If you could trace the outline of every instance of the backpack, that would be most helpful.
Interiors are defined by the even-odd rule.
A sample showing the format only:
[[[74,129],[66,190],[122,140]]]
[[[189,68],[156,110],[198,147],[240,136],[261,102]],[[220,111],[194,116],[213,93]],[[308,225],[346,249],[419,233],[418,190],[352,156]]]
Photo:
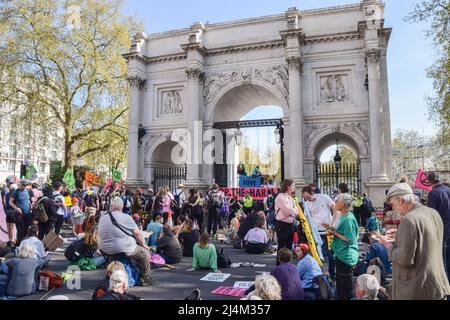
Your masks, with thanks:
[[[185,191],[181,191],[179,194],[175,193],[174,198],[173,202],[174,201],[176,204],[178,208],[180,204],[180,198],[181,194]]]
[[[274,211],[275,205],[275,200],[274,196],[268,196],[267,199],[267,204],[266,202],[268,210],[270,212]]]
[[[32,213],[33,219],[38,221],[44,223],[48,221],[48,216],[45,209],[43,202],[44,199],[40,200],[37,205],[32,211]]]
[[[211,207],[220,208],[222,207],[224,203],[223,204],[224,199],[223,198],[223,194],[220,192],[216,192],[212,191],[214,192],[210,192],[208,198],[208,205]]]
[[[320,299],[323,300],[334,300],[336,295],[336,288],[334,284],[329,280],[328,276],[324,275],[320,275],[313,278],[313,285],[317,285],[320,289]]]
[[[83,240],[77,240],[73,242],[66,248],[64,254],[67,259],[68,260],[72,262],[78,260],[80,257],[80,253],[79,253],[83,243]]]
[[[97,200],[95,195],[93,194],[91,195],[86,195],[84,201],[85,199],[85,206],[88,207],[96,207],[96,200]]]
[[[217,264],[218,268],[229,268],[231,264],[231,260],[230,259],[225,253],[223,248],[221,248],[221,250],[216,249],[217,257]]]

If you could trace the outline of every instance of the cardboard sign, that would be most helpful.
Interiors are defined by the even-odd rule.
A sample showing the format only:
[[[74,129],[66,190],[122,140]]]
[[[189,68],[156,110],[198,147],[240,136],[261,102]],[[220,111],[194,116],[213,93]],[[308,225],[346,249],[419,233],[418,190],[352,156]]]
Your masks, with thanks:
[[[220,282],[224,282],[227,278],[231,276],[231,274],[219,273],[209,273],[204,277],[200,279],[201,281]]]
[[[39,279],[39,291],[48,291],[49,289],[49,277],[41,276]]]
[[[261,186],[261,177],[253,177],[240,175],[239,178],[239,187],[242,188],[260,188]]]
[[[261,201],[268,196],[268,190],[272,190],[272,194],[275,195],[279,189],[275,188],[221,188],[220,190],[229,198],[230,198],[236,195],[239,199],[243,199],[245,195],[245,191],[246,193],[248,191],[253,198],[253,200],[261,200]]]
[[[64,239],[56,234],[54,231],[50,231],[44,238],[42,241],[45,248],[49,251],[56,251],[56,249],[61,248],[64,244]]]
[[[238,288],[222,286],[218,288],[212,291],[211,293],[215,294],[222,295],[237,297],[245,297],[246,288]]]
[[[253,285],[256,283],[253,281],[238,281],[236,282],[235,282],[233,287],[235,288],[244,289],[248,289]]]

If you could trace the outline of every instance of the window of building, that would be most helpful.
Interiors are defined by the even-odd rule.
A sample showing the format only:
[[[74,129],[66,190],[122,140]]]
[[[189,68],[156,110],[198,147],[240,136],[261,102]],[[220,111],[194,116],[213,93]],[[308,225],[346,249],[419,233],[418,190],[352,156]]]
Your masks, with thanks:
[[[44,173],[46,170],[46,164],[44,163],[40,163],[39,170],[39,172]]]
[[[52,160],[57,160],[57,152],[56,151],[52,151]]]
[[[40,152],[40,160],[42,161],[46,161],[46,158],[45,149],[41,149]]]
[[[31,151],[29,147],[25,147],[27,148],[24,148],[24,155],[25,159],[26,159],[30,160],[31,158]]]
[[[15,146],[10,146],[9,151],[9,157],[11,158],[15,158],[17,157],[17,153],[16,148]]]
[[[12,160],[11,159],[8,163],[8,170],[10,171],[14,171],[15,169],[16,161]]]

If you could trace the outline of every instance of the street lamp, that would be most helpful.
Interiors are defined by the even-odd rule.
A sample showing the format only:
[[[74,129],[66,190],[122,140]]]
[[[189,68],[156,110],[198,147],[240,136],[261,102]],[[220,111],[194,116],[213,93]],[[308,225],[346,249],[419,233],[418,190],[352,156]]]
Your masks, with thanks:
[[[336,154],[333,159],[334,161],[335,166],[336,182],[336,187],[338,187],[339,183],[339,170],[340,172],[342,158],[339,153],[339,128],[337,131],[336,145],[337,151],[336,149]]]
[[[239,146],[242,144],[243,133],[240,129],[239,127],[238,129],[235,133],[235,135],[236,145]]]
[[[281,138],[280,129],[278,126],[274,131],[275,136],[275,140],[276,144],[280,144],[281,142]]]

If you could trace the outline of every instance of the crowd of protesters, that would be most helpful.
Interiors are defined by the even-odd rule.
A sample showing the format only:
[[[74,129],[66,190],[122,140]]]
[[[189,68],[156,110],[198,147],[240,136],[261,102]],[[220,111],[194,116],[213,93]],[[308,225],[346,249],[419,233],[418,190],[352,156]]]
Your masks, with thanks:
[[[48,264],[49,258],[41,241],[50,233],[60,235],[65,223],[70,224],[72,233],[79,239],[66,252],[66,258],[84,270],[92,270],[109,264],[107,276],[96,299],[114,300],[123,299],[139,299],[126,293],[133,275],[129,268],[136,266],[136,284],[153,285],[152,268],[175,265],[187,257],[192,257],[192,271],[203,269],[219,273],[218,257],[219,253],[212,241],[224,241],[250,254],[262,254],[277,251],[276,265],[270,275],[258,276],[246,299],[258,299],[309,300],[333,298],[341,300],[387,298],[386,290],[387,278],[391,279],[389,299],[446,299],[450,292],[448,279],[450,251],[450,188],[442,183],[436,174],[430,174],[429,178],[433,188],[428,197],[428,207],[418,203],[410,186],[406,183],[397,184],[387,191],[385,204],[402,217],[397,229],[386,230],[365,193],[361,196],[350,195],[347,185],[341,183],[332,197],[321,193],[314,184],[302,188],[300,198],[295,195],[296,187],[293,180],[286,179],[276,194],[269,190],[267,198],[258,206],[248,192],[241,200],[235,196],[228,199],[215,183],[204,196],[195,188],[187,190],[182,183],[172,192],[168,186],[161,187],[158,191],[137,189],[134,193],[124,188],[111,189],[106,192],[89,186],[83,190],[68,190],[62,181],[41,188],[26,180],[7,180],[2,193],[2,206],[6,215],[9,241],[0,252],[5,257],[8,277],[7,294],[16,297],[35,293],[37,289],[39,271]],[[367,254],[361,257],[358,250],[362,237],[367,246]],[[311,230],[306,229],[300,213],[304,214]],[[368,272],[375,266],[380,270],[380,275]],[[26,271],[29,275],[27,279],[17,276]],[[122,266],[113,271],[110,262]]]

